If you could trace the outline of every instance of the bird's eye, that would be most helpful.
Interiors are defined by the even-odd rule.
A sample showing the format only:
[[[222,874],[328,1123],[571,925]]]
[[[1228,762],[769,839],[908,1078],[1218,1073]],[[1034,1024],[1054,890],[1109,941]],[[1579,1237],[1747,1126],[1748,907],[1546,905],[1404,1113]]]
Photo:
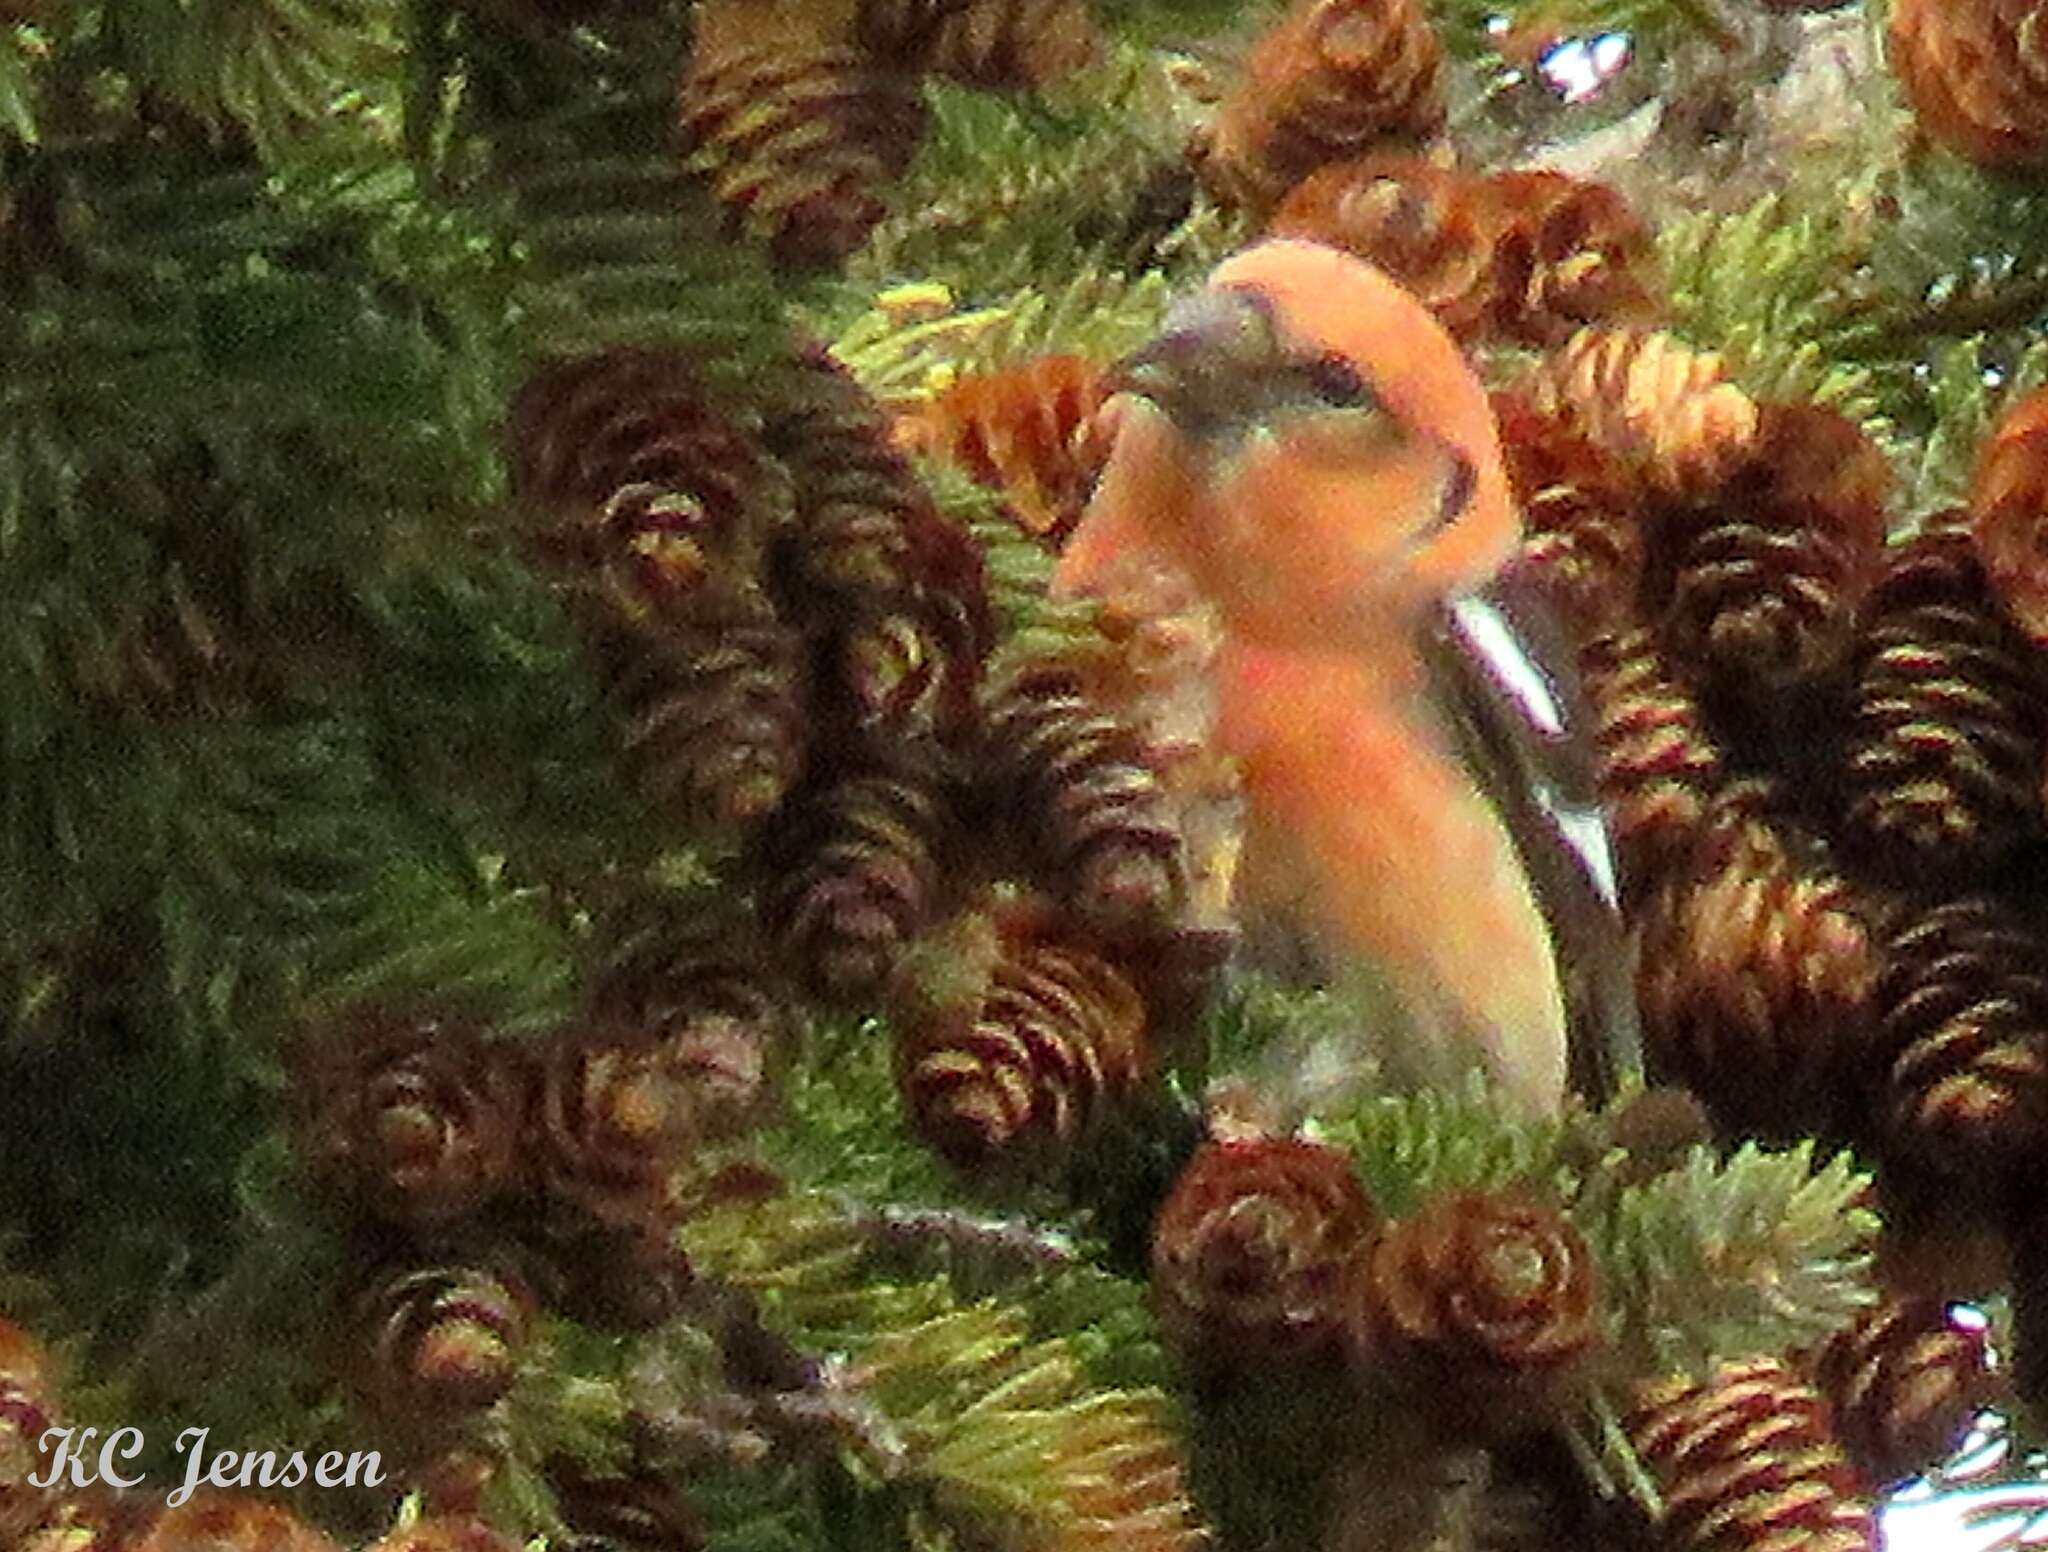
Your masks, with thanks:
[[[1368,406],[1376,401],[1370,384],[1348,357],[1330,352],[1307,364],[1309,381],[1319,397],[1328,403],[1341,406]]]

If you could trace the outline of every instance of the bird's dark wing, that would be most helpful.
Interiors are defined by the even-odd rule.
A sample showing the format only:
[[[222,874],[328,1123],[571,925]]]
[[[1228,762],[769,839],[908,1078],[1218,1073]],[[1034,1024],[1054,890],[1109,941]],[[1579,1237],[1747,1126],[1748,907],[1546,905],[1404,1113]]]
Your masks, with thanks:
[[[1448,603],[1434,618],[1425,640],[1425,656],[1458,753],[1503,818],[1548,923],[1566,1005],[1573,1083],[1596,1102],[1611,1096],[1623,1079],[1640,1074],[1641,1046],[1635,987],[1635,947],[1623,913],[1617,865],[1594,779],[1591,713],[1583,695],[1570,638],[1529,575],[1511,566],[1483,590]]]

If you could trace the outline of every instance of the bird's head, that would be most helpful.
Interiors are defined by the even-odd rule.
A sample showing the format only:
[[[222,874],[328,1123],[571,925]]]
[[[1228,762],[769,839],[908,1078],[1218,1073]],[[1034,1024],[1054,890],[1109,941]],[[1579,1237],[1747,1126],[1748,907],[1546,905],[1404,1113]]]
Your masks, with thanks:
[[[1513,546],[1515,524],[1488,398],[1455,344],[1423,306],[1384,274],[1359,260],[1314,243],[1280,239],[1259,244],[1222,264],[1204,287],[1172,308],[1159,335],[1111,369],[1113,453],[1095,502],[1061,565],[1061,587],[1079,593],[1134,546],[1152,546],[1183,567],[1240,627],[1259,637],[1327,634],[1353,615],[1400,613],[1413,601],[1445,596],[1492,574]]]

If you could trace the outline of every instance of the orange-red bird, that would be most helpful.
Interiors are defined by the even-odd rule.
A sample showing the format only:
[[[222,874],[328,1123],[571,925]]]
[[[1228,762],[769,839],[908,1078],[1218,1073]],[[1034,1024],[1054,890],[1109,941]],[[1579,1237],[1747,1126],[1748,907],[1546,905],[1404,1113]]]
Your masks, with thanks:
[[[1370,265],[1312,242],[1268,241],[1233,256],[1169,315],[1162,335],[1119,366],[1106,414],[1115,442],[1100,485],[1056,572],[1057,593],[1126,593],[1142,607],[1147,569],[1179,572],[1214,606],[1223,630],[1217,738],[1242,771],[1249,815],[1243,865],[1253,890],[1290,908],[1333,960],[1371,967],[1403,1001],[1423,1052],[1475,1055],[1523,1111],[1555,1112],[1572,1077],[1607,1088],[1634,1045],[1631,971],[1568,658],[1508,568],[1520,537],[1487,395],[1449,336],[1415,299]]]

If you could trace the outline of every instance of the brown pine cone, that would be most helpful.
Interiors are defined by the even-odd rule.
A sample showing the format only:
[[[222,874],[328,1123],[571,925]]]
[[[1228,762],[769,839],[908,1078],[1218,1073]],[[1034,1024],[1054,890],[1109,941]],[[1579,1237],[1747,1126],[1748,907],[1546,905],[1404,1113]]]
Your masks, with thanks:
[[[941,846],[948,820],[942,794],[921,783],[872,773],[832,783],[809,797],[792,825],[790,853],[781,870],[786,881],[769,908],[773,928],[805,982],[830,1001],[857,1002],[878,992],[905,945],[929,924],[941,887]]]
[[[1595,639],[1581,652],[1581,669],[1598,720],[1595,734],[1596,776],[1623,869],[1624,898],[1639,901],[1682,866],[1726,781],[1722,753],[1704,725],[1703,715],[1691,691],[1676,678],[1651,629],[1637,628]]]
[[[733,229],[768,247],[775,261],[799,269],[832,268],[859,247],[889,211],[884,190],[906,171],[926,133],[928,120],[915,79],[888,68],[859,46],[821,39],[803,24],[782,25],[752,0],[715,0],[697,8],[695,47],[678,98],[682,132],[694,170],[705,174]]]
[[[1945,1461],[1961,1443],[1977,1413],[1992,1399],[1996,1388],[1983,1324],[1962,1325],[1937,1301],[1892,1298],[1870,1308],[1822,1347],[1813,1364],[1815,1382],[1832,1406],[1839,1436],[1850,1458],[1872,1484],[1885,1485],[1917,1474]]]
[[[1889,63],[1915,113],[1919,130],[1936,142],[1984,167],[2017,170],[2048,167],[2048,51],[2039,34],[2039,15],[2031,0],[1895,0],[1888,19],[1887,52]]]
[[[809,611],[823,616],[843,608],[885,609],[908,600],[939,599],[964,626],[963,640],[978,663],[995,635],[979,545],[941,513],[894,439],[889,419],[874,398],[823,348],[808,348],[799,355],[801,370],[790,400],[774,406],[763,434],[767,445],[789,468],[796,488],[797,528],[788,541],[785,569],[813,599]]]
[[[8,1544],[10,1538],[24,1534],[53,1507],[50,1493],[29,1483],[28,1477],[43,1475],[47,1464],[38,1445],[45,1432],[57,1423],[53,1367],[47,1351],[22,1327],[0,1316],[0,1545]]]
[[[1447,115],[1442,48],[1418,0],[1297,0],[1291,9],[1261,36],[1248,59],[1244,76],[1224,99],[1198,151],[1198,170],[1218,196],[1262,213],[1271,210],[1291,187],[1320,167],[1396,143],[1429,140],[1443,128]]]
[[[1091,950],[1062,940],[1035,921],[1007,914],[1002,922],[976,911],[958,920],[907,965],[892,996],[898,1079],[914,1122],[934,1150],[963,1170],[1059,1165],[1106,1111],[1134,1090],[1150,1065],[1146,1006],[1126,974]]]
[[[2030,393],[2008,407],[1980,451],[1970,491],[1975,538],[1989,576],[2011,615],[2040,648],[2048,648],[2048,387]]]
[[[1878,1552],[1876,1518],[1836,1437],[1825,1398],[1777,1358],[1757,1358],[1723,1365],[1707,1381],[1677,1378],[1642,1387],[1625,1426],[1665,1498],[1664,1536],[1676,1552],[1756,1552],[1767,1547],[1799,1552]]]
[[[1270,236],[1303,238],[1339,248],[1377,265],[1418,298],[1457,339],[1470,341],[1484,334],[1492,319],[1495,301],[1495,248],[1499,237],[1497,215],[1482,178],[1434,163],[1424,156],[1382,153],[1316,169],[1285,194],[1266,229]]]
[[[2042,824],[2040,783],[2044,748],[2048,748],[2048,709],[2027,642],[2007,618],[1992,592],[1963,513],[1932,520],[1920,535],[1890,548],[1871,594],[1855,659],[1854,724],[1848,758],[1849,822],[1865,839],[1917,874],[1932,869],[1962,873],[1994,861]]]
[[[1476,196],[1492,205],[1494,232],[1490,284],[1493,326],[1504,338],[1539,348],[1561,347],[1581,325],[1651,324],[1665,313],[1652,235],[1614,188],[1549,170],[1499,172],[1488,179]]]
[[[246,1493],[202,1489],[177,1507],[166,1507],[128,1552],[339,1552],[338,1544],[280,1505]]]
[[[353,1332],[357,1347],[348,1366],[359,1394],[373,1409],[404,1425],[488,1409],[510,1390],[540,1314],[539,1302],[524,1276],[501,1256],[474,1265],[427,1266],[375,1272],[354,1304]]]
[[[562,1032],[541,1055],[528,1141],[544,1190],[553,1201],[581,1211],[596,1222],[620,1229],[652,1228],[670,1220],[675,1204],[676,1177],[704,1135],[693,1086],[677,1068],[660,1030],[602,1024]]]
[[[1524,567],[1545,578],[1551,598],[1582,641],[1626,626],[1634,616],[1645,562],[1645,515],[1622,470],[1561,418],[1539,412],[1525,393],[1509,390],[1492,395],[1511,491],[1523,515],[1525,536],[1520,559]]]
[[[518,1132],[526,1100],[524,1067],[512,1050],[485,1040],[480,1030],[459,1020],[384,1010],[361,1010],[307,1042],[302,1079],[308,1118],[308,1147],[322,1174],[373,1214],[390,1222],[419,1226],[442,1224],[473,1214],[514,1183]]]
[[[914,74],[932,73],[968,86],[989,90],[1033,91],[1058,82],[1095,61],[1102,43],[1086,0],[863,0],[860,10],[861,39],[867,48],[891,65]]]
[[[587,1544],[624,1552],[700,1552],[708,1543],[707,1528],[682,1491],[668,1478],[643,1469],[622,1475],[596,1476],[564,1456],[549,1463],[547,1476],[564,1519],[576,1536],[568,1543],[573,1549]]]
[[[619,728],[623,767],[645,797],[703,841],[726,842],[742,838],[778,808],[802,775],[811,740],[803,641],[796,632],[770,616],[747,624],[683,628],[611,638],[599,645],[600,671]]]
[[[1759,820],[1735,818],[1709,826],[1697,843],[1689,864],[1661,888],[1645,914],[1638,981],[1646,1050],[1659,1073],[1692,1089],[1734,1130],[1806,1137],[1829,1131],[1868,1033],[1881,956],[1861,902],[1845,879],[1797,858],[1777,830]]]
[[[1050,657],[1018,663],[992,685],[984,714],[988,768],[1005,812],[1017,814],[1034,840],[1057,890],[1084,924],[1110,939],[1170,936],[1188,901],[1184,844],[1173,808],[1139,731],[1092,700],[1079,668]]]
[[[686,357],[679,352],[621,348],[556,363],[531,375],[514,397],[509,417],[508,450],[513,496],[557,515],[557,526],[541,540],[541,552],[592,606],[620,619],[681,618],[714,621],[745,614],[758,592],[766,543],[787,519],[787,496],[757,444],[712,404]]]
[[[1673,650],[1717,684],[1750,698],[1816,682],[1842,668],[1851,650],[1858,608],[1883,558],[1891,471],[1883,454],[1854,423],[1817,405],[1762,404],[1752,457],[1692,512],[1668,516],[1666,538],[1676,563],[1667,629]]]
[[[1446,1385],[1463,1402],[1484,1412],[1495,1426],[1521,1423],[1524,1409],[1551,1400],[1601,1340],[1602,1316],[1594,1255],[1571,1223],[1553,1206],[1520,1194],[1450,1191],[1429,1198],[1417,1213],[1384,1229],[1370,1253],[1355,1260],[1346,1302],[1347,1333],[1359,1372],[1404,1377],[1413,1383]]]
[[[1718,357],[1693,350],[1668,333],[1637,328],[1602,327],[1582,329],[1534,371],[1526,386],[1538,411],[1560,416],[1602,450],[1622,460],[1659,495],[1681,498],[1712,497],[1726,478],[1751,457],[1759,427],[1759,408],[1740,388],[1726,380]]]
[[[1280,1359],[1317,1359],[1334,1350],[1342,1335],[1341,1293],[1349,1261],[1366,1248],[1380,1221],[1344,1151],[1296,1138],[1263,1137],[1207,1143],[1182,1170],[1154,1225],[1151,1261],[1152,1290],[1163,1325],[1187,1349],[1236,1367]]]
[[[520,1544],[506,1537],[481,1521],[467,1516],[449,1515],[421,1519],[406,1529],[396,1531],[372,1544],[365,1552],[520,1552]]]
[[[1967,899],[1935,907],[1906,922],[1885,946],[1883,977],[1874,994],[1879,1020],[1873,1070],[1880,1084],[1878,1118],[1888,1141],[1957,1185],[1990,1192],[2034,1178],[2048,1140],[2048,968],[2037,929],[1988,899]]]
[[[922,762],[930,769],[948,765],[971,731],[982,667],[976,628],[954,601],[932,592],[883,607],[854,611],[832,631],[821,685],[833,734],[844,738],[846,747],[871,760],[901,766]]]
[[[897,445],[941,459],[962,469],[982,486],[1002,493],[1006,510],[1023,531],[1058,549],[1082,516],[1109,450],[1097,416],[1106,398],[1100,371],[1082,355],[1048,353],[996,370],[966,373],[897,423]]]

